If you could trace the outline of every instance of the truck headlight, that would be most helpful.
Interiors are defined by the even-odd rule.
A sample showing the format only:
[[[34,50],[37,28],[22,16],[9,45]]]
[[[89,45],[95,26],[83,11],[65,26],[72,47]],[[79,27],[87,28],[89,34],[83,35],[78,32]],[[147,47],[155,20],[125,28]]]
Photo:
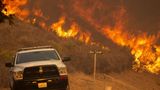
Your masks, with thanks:
[[[62,75],[67,75],[67,71],[66,67],[60,67],[59,70],[59,74]]]
[[[17,71],[19,72],[13,72],[14,81],[15,80],[22,80],[23,78],[23,72],[21,71]]]

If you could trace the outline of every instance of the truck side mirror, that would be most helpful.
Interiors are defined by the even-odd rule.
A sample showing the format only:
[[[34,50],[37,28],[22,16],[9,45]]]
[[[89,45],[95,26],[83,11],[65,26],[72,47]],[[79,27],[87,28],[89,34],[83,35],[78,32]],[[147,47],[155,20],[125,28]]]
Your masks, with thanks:
[[[5,63],[5,66],[10,68],[11,67],[15,66],[11,63]]]
[[[62,60],[64,62],[70,61],[72,59],[69,57],[63,57]]]

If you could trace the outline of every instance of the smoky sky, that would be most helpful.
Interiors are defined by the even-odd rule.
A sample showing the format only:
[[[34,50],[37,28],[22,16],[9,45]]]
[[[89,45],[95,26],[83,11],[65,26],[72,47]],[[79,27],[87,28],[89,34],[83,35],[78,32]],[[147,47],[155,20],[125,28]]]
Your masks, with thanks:
[[[41,8],[44,13],[45,16],[49,16],[50,18],[50,22],[55,21],[57,21],[59,17],[60,17],[63,15],[67,16],[69,18],[77,20],[82,21],[82,23],[87,23],[85,22],[86,18],[85,15],[87,16],[91,15],[93,17],[90,17],[96,21],[94,22],[97,22],[101,24],[106,23],[110,24],[110,23],[114,22],[111,18],[111,13],[117,10],[117,8],[118,8],[123,5],[126,10],[126,18],[124,18],[124,22],[126,22],[126,26],[127,30],[133,31],[136,32],[147,32],[153,34],[158,33],[156,32],[160,31],[160,0],[30,0],[31,4],[30,3],[30,7],[36,7],[34,6]],[[81,7],[82,8],[81,13],[77,13],[74,9],[76,5],[73,4],[77,3],[77,5],[78,5],[80,2],[82,7],[76,6],[79,8],[78,11]],[[95,7],[97,8],[93,10],[94,13],[90,13],[91,12],[94,6]],[[85,14],[87,13],[87,9],[90,14]],[[92,9],[91,10],[90,12],[88,9]],[[83,19],[82,17],[84,16],[85,18]]]
[[[129,19],[128,23],[129,23],[130,28],[134,28],[135,30],[137,27],[137,30],[147,31],[149,32],[160,31],[160,0],[126,0],[124,1],[125,5],[125,6],[127,10],[127,12]]]

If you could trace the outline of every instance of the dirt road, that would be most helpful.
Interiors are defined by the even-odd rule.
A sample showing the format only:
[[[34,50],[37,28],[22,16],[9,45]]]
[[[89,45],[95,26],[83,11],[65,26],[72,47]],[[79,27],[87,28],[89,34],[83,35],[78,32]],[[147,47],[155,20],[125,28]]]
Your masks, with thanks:
[[[126,72],[118,73],[112,73],[107,75],[101,74],[97,74],[96,82],[93,81],[93,77],[91,75],[87,75],[83,73],[71,73],[69,76],[70,82],[70,86],[71,90],[160,90],[160,80],[159,76],[154,75],[147,73],[139,73],[132,71],[124,71]],[[8,90],[10,89],[2,88],[0,90]]]
[[[94,82],[91,76],[88,76],[82,73],[77,73],[73,74],[70,76],[71,90],[160,90],[160,81],[159,76],[155,76],[147,73],[139,73],[132,71],[125,71],[127,72],[119,73],[112,73],[108,75],[105,75],[101,74],[97,75],[97,79],[96,82]]]

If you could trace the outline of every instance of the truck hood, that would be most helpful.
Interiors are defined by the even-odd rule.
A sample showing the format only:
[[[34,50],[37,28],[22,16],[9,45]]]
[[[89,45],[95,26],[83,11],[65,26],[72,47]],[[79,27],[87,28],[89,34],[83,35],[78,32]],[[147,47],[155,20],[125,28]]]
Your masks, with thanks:
[[[14,66],[13,71],[23,71],[25,68],[30,67],[38,66],[47,65],[55,65],[59,68],[60,67],[66,67],[62,61],[58,60],[48,60],[44,61],[39,61],[24,63],[15,65],[15,68]]]

